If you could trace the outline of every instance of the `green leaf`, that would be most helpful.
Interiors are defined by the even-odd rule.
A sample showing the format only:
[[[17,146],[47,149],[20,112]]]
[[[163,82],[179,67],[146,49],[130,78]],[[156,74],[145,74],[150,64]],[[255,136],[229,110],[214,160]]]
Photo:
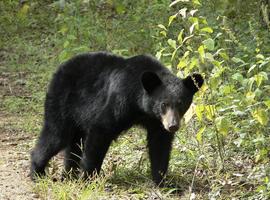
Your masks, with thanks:
[[[261,96],[263,93],[263,91],[258,88],[254,91],[255,96],[257,97],[261,97]]]
[[[171,62],[173,60],[175,56],[178,49],[176,48],[173,52],[171,58]]]
[[[68,27],[65,25],[63,25],[58,32],[62,33],[63,35],[68,32]]]
[[[213,55],[212,54],[207,52],[205,55],[205,58],[209,60],[211,62],[215,61]]]
[[[169,21],[168,26],[170,26],[173,21],[177,16],[177,14],[176,14],[174,15],[173,15],[169,17]]]
[[[196,135],[196,138],[199,143],[202,143],[202,133],[205,131],[206,127],[205,125],[204,127],[200,128]]]
[[[229,60],[229,56],[224,52],[220,52],[219,55],[225,60]]]
[[[201,17],[200,20],[201,23],[205,25],[207,25],[208,24],[206,19]]]
[[[188,68],[190,71],[196,66],[200,66],[198,64],[198,59],[196,57],[192,57],[191,60],[191,61]]]
[[[164,25],[160,24],[157,26],[162,29],[167,31],[166,27]]]
[[[186,51],[183,56],[183,58],[185,58],[189,56],[190,52],[191,51]]]
[[[213,105],[206,105],[204,111],[205,109],[206,118],[210,120],[210,121],[214,121],[213,120],[215,113],[215,106]]]
[[[162,55],[162,52],[165,50],[163,49],[159,51],[158,51],[155,56],[159,61]]]
[[[202,63],[204,63],[205,54],[204,47],[202,44],[198,49],[199,54],[200,56],[200,60],[201,58]]]
[[[177,67],[179,69],[181,69],[187,66],[188,62],[187,63],[187,59],[181,59],[178,64]]]
[[[71,49],[76,52],[86,52],[90,50],[88,46],[81,46]]]
[[[260,86],[263,80],[263,77],[259,75],[255,75],[254,77],[258,87]]]
[[[200,5],[202,4],[198,1],[200,0],[192,0],[193,4],[196,5]]]
[[[255,64],[253,65],[252,65],[249,69],[247,73],[250,73],[256,66],[256,64]]]
[[[166,37],[167,36],[167,32],[165,31],[161,31],[160,34]]]
[[[229,120],[225,117],[221,116],[223,117],[220,117],[216,118],[216,124],[219,132],[225,136],[227,135],[230,129],[230,124]]]
[[[266,72],[260,72],[260,73],[254,76],[256,82],[258,87],[259,87],[264,80],[268,80],[268,76]]]
[[[202,122],[203,117],[204,105],[196,105],[195,110],[195,112],[200,122],[201,120]]]
[[[253,77],[252,77],[248,79],[248,83],[249,91],[251,91],[254,83],[255,82],[255,78]]]
[[[30,7],[27,2],[23,4],[18,13],[18,17],[23,19],[24,18],[25,18],[29,11]]]
[[[270,110],[270,99],[266,100],[265,99],[264,103]]]
[[[265,59],[263,55],[261,54],[257,54],[256,57],[258,59],[264,60]]]
[[[242,83],[244,78],[243,78],[242,74],[238,73],[236,73],[232,75],[232,79],[239,81],[241,83]]]
[[[263,77],[263,80],[268,80],[268,74],[266,72],[262,71],[258,74]]]
[[[209,83],[212,90],[215,89],[217,89],[219,85],[219,79],[215,77],[211,77],[209,80]]]
[[[268,120],[268,115],[266,110],[261,108],[258,108],[260,109],[256,109],[253,113],[252,111],[252,114],[255,120],[256,119],[261,125],[265,126],[267,125],[269,118]]]
[[[218,60],[214,60],[213,59],[212,64],[220,69],[222,68],[221,62],[217,61]]]
[[[187,41],[193,37],[195,35],[192,35],[188,36],[184,38],[182,43],[186,42]],[[187,46],[187,49],[191,51],[192,51],[191,47],[189,46]]]
[[[270,60],[268,60],[261,62],[261,64],[259,66],[259,68],[261,68],[269,63]]]
[[[177,39],[180,44],[184,43],[183,42],[183,35],[184,29],[182,29],[178,35],[178,38]]]
[[[68,59],[70,55],[69,54],[66,50],[65,50],[61,52],[59,56],[59,61],[62,62]]]
[[[256,96],[254,92],[249,91],[249,92],[246,93],[246,98],[249,102],[253,102],[255,97]]]
[[[77,39],[76,36],[69,34],[68,36],[67,34],[67,39],[70,40],[76,40]]]
[[[230,95],[234,90],[234,86],[232,85],[226,85],[222,87],[221,90],[222,94],[226,95]]]
[[[214,48],[215,43],[213,39],[209,38],[207,39],[202,42],[207,49],[211,51],[215,49]]]
[[[125,8],[123,4],[119,3],[120,4],[116,5],[116,10],[117,14],[121,14],[125,13]]]
[[[189,17],[188,19],[192,24],[192,26],[195,26],[196,30],[199,30],[199,18],[197,17]]]
[[[202,32],[213,33],[213,29],[210,27],[204,27],[206,28],[202,28],[200,31]]]
[[[239,58],[233,57],[231,60],[236,63],[243,63],[244,65],[245,62]]]
[[[190,51],[193,52],[193,50],[191,46],[189,44],[186,48]],[[189,39],[194,35],[184,38],[183,42],[184,42],[188,39],[187,38]]]
[[[63,47],[66,48],[70,45],[70,43],[67,39],[64,43]]]
[[[170,39],[167,41],[169,45],[175,49],[176,49],[176,41],[171,39]]]

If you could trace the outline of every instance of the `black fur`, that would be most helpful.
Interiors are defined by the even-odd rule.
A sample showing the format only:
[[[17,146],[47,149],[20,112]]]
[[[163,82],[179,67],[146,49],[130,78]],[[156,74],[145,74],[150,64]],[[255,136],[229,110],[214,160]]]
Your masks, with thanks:
[[[103,160],[112,140],[116,139],[122,131],[126,130],[135,124],[141,125],[147,129],[148,135],[148,143],[151,165],[153,180],[159,185],[167,171],[172,141],[175,134],[167,132],[163,127],[161,121],[162,110],[159,104],[165,102],[178,111],[181,118],[190,105],[194,94],[197,90],[189,77],[183,81],[175,76],[152,57],[143,55],[132,57],[127,59],[107,53],[99,52],[79,55],[61,65],[53,77],[46,95],[44,125],[37,143],[31,155],[31,177],[34,178],[45,174],[45,168],[49,160],[61,150],[65,149],[65,167],[66,171],[72,170],[76,175],[80,167],[86,175],[92,175],[100,171]],[[195,77],[201,87],[203,80],[201,76],[197,74]]]

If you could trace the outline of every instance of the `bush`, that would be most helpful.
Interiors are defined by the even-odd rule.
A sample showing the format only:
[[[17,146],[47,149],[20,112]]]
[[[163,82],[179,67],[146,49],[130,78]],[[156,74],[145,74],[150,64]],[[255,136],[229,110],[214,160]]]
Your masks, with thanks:
[[[176,13],[168,18],[168,24],[159,24],[159,46],[156,57],[160,59],[180,77],[184,77],[197,70],[204,75],[206,83],[196,99],[196,107],[185,116],[189,118],[196,114],[196,122],[186,127],[187,131],[191,129],[196,133],[196,140],[197,146],[192,150],[198,156],[194,159],[202,158],[201,167],[208,177],[211,197],[218,196],[223,193],[227,193],[228,197],[239,197],[248,196],[265,198],[270,195],[269,172],[269,164],[270,138],[269,113],[270,107],[270,88],[269,83],[270,57],[267,51],[269,47],[265,47],[262,42],[268,39],[261,37],[266,31],[253,19],[248,20],[248,28],[246,25],[247,17],[236,16],[239,23],[235,24],[228,21],[229,17],[220,15],[213,16],[214,10],[206,13],[213,1],[205,1],[203,5],[199,0],[185,1],[178,0],[171,3],[171,9]],[[251,40],[243,40],[242,35]],[[214,17],[219,20],[213,22]],[[209,18],[213,23],[208,23]],[[228,187],[233,193],[228,192]],[[238,26],[245,23],[245,26]],[[232,3],[229,1],[224,4]]]

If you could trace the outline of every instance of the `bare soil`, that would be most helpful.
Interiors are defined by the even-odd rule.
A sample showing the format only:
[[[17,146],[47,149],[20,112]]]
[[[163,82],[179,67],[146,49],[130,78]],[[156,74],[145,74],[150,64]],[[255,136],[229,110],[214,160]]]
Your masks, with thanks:
[[[29,173],[29,149],[27,148],[32,139],[28,136],[22,135],[20,132],[19,134],[6,129],[5,128],[11,119],[10,117],[6,116],[0,116],[0,200],[20,200],[39,199],[37,194],[33,193],[32,189],[33,185],[28,175]]]
[[[24,132],[20,127],[13,128],[17,123],[22,120],[20,115],[12,114],[5,111],[3,107],[2,103],[5,97],[7,96],[28,95],[24,90],[24,83],[22,77],[24,76],[20,73],[1,73],[0,76],[0,200],[24,200],[39,199],[38,195],[33,192],[33,184],[30,179],[29,175],[29,168],[30,154],[29,153],[35,137],[29,137],[32,135]]]

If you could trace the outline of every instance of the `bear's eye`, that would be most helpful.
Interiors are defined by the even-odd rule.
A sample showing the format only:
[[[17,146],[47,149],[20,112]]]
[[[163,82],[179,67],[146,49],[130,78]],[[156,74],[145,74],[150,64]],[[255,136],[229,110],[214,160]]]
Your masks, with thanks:
[[[161,109],[164,113],[165,112],[167,104],[163,102],[162,104],[161,102]]]
[[[180,99],[177,103],[178,106],[182,106],[183,103]]]

